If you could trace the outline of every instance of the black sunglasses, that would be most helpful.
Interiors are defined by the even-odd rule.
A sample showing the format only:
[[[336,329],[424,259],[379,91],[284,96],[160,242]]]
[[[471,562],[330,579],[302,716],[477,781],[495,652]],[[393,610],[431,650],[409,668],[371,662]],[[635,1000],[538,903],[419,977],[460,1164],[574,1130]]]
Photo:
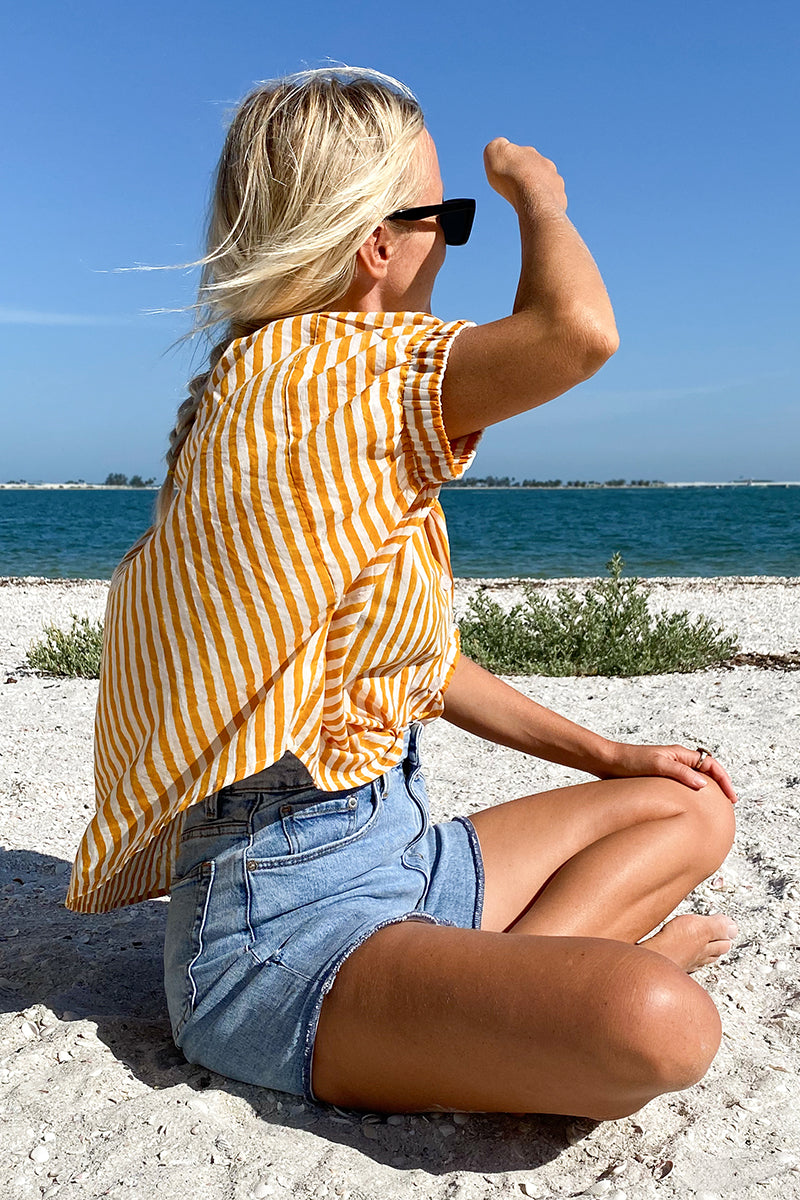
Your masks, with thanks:
[[[474,220],[476,204],[474,199],[459,198],[445,201],[440,204],[404,209],[391,214],[385,219],[390,220],[413,221],[436,216],[442,229],[447,245],[464,245],[468,241]]]

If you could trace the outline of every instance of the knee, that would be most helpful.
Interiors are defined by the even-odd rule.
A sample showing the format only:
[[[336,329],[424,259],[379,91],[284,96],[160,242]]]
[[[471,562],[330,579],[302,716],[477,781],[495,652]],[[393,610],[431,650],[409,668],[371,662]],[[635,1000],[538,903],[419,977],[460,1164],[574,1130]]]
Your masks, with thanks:
[[[722,1032],[719,1016],[709,995],[685,973],[657,954],[636,957],[614,981],[608,980],[606,1000],[617,1013],[617,1035],[609,1038],[609,1087],[602,1102],[588,1116],[602,1120],[612,1120],[631,1115],[661,1094],[688,1089],[705,1075],[719,1047]]]
[[[647,965],[637,985],[638,1001],[630,1027],[628,1062],[632,1097],[640,1096],[638,1107],[659,1095],[687,1089],[704,1077],[717,1052],[721,1038],[721,1024],[718,1012],[708,993],[677,967],[656,962]]]
[[[713,873],[724,860],[731,848],[735,832],[735,818],[733,805],[717,784],[709,779],[705,787],[696,791],[680,785],[683,793],[683,801],[691,818],[693,833],[691,851],[705,877]]]

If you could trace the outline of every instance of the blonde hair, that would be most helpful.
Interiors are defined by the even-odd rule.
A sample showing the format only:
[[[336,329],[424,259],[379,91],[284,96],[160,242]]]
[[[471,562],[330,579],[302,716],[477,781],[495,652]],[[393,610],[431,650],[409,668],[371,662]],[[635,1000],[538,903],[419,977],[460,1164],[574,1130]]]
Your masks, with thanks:
[[[419,102],[403,84],[374,70],[344,67],[307,71],[263,83],[246,97],[233,117],[217,168],[208,222],[207,253],[203,259],[194,332],[225,324],[224,334],[210,353],[208,368],[189,382],[189,396],[179,408],[166,457],[168,472],[156,501],[156,522],[164,520],[173,496],[173,472],[214,369],[231,340],[247,335],[276,318],[326,309],[347,291],[355,275],[356,253],[374,227],[391,212],[412,204],[423,186],[414,149],[424,124]]]

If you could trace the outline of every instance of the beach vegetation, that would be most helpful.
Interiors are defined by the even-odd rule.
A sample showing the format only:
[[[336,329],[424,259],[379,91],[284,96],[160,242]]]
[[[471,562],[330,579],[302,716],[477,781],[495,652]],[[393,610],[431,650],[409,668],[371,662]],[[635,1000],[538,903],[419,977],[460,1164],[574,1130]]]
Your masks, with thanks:
[[[72,625],[68,631],[53,625],[45,627],[43,638],[32,645],[27,654],[27,665],[42,674],[73,678],[99,678],[103,639],[103,625],[101,621],[91,622],[87,616],[82,617],[72,614]]]
[[[566,587],[559,588],[554,599],[545,598],[532,584],[523,585],[525,599],[506,612],[482,590],[471,599],[459,623],[462,651],[481,665],[497,674],[582,675],[626,676],[690,672],[725,662],[738,651],[738,639],[704,616],[692,617],[687,610],[672,614],[649,610],[647,585],[639,578],[622,578],[623,559],[617,552],[606,565],[609,575],[588,587],[582,594]]]

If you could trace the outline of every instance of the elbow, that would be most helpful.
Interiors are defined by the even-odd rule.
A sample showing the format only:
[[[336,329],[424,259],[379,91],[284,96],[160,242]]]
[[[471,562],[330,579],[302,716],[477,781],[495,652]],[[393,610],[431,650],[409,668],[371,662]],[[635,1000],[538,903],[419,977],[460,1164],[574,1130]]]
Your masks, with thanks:
[[[620,340],[613,314],[599,314],[594,311],[584,311],[573,316],[570,332],[570,352],[576,374],[581,382],[590,378],[610,359],[619,347]]]

